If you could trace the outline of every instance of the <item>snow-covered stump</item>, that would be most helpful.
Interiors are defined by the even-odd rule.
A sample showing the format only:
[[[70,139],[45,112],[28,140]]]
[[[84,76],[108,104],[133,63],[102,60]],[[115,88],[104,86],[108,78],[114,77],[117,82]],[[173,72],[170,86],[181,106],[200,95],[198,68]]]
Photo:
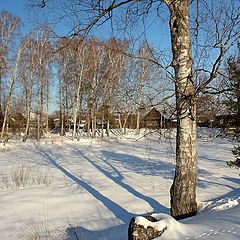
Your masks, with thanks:
[[[154,224],[158,222],[158,221],[159,220],[152,216],[144,216],[140,217],[133,217],[130,222],[129,224],[128,233],[128,240],[150,240],[155,238],[161,236],[163,232],[168,228],[166,227],[164,227],[161,229],[160,230],[157,224]]]

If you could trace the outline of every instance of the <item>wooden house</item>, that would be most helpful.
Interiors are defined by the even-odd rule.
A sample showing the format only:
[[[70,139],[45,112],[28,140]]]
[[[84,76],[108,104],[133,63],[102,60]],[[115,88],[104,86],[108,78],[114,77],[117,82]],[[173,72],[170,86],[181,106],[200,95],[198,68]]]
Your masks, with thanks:
[[[141,125],[142,128],[157,129],[171,127],[171,120],[168,119],[163,116],[156,108],[152,108],[144,117],[142,120]]]
[[[19,112],[14,112],[16,113],[11,114],[9,120],[9,128],[10,128],[14,131],[16,131],[17,129],[21,130],[19,129],[25,128],[26,124],[26,119],[23,115],[23,114]]]

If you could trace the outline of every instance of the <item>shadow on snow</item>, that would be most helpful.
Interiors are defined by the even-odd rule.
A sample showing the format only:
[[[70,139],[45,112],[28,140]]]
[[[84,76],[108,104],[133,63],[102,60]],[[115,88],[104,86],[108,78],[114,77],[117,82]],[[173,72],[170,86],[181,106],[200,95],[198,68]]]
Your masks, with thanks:
[[[59,164],[54,158],[55,153],[51,153],[49,149],[46,151],[41,148],[36,143],[36,153],[40,154],[48,163],[59,170],[67,177],[72,181],[87,191],[95,198],[101,202],[105,207],[115,215],[115,217],[123,222],[123,224],[115,226],[99,231],[91,231],[79,226],[70,227],[65,230],[67,234],[69,239],[85,239],[91,240],[92,239],[104,239],[109,238],[117,240],[126,239],[127,237],[127,228],[131,218],[137,214],[135,213],[131,213],[126,210],[116,203],[102,194],[83,180],[81,177],[75,175],[67,169]],[[168,213],[169,209],[159,203],[155,200],[137,191],[129,185],[123,182],[124,178],[120,172],[111,164],[109,160],[107,151],[102,151],[102,156],[101,160],[106,164],[107,164],[111,171],[109,171],[103,168],[94,161],[89,158],[82,153],[79,149],[74,148],[73,150],[94,166],[107,177],[133,195],[147,202],[154,210],[154,212],[163,212]],[[115,155],[114,156],[112,152],[110,156],[121,157],[121,155]]]
[[[101,166],[96,162],[92,160],[81,152],[80,150],[76,149],[77,152],[84,158],[94,166],[107,177],[120,186],[136,197],[141,199],[148,203],[153,209],[153,212],[163,212],[167,213],[169,212],[167,208],[155,200],[150,197],[146,196],[124,182],[124,177],[116,167],[114,167],[110,160],[111,158],[106,158],[105,155],[107,151],[102,150],[101,152],[103,153],[102,156],[104,156],[100,159],[107,165],[109,170],[105,170],[108,168],[104,168]],[[111,157],[116,155],[113,154],[115,154],[120,157],[121,157],[122,154],[119,155],[115,153],[110,152],[111,156]],[[128,158],[132,156],[126,155],[128,156]]]

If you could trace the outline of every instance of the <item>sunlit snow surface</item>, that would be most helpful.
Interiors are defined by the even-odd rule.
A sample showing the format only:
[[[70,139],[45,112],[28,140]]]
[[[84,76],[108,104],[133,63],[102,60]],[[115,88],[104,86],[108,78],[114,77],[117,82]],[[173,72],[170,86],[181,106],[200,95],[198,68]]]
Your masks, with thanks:
[[[177,223],[169,215],[169,191],[174,174],[174,153],[175,149],[174,138],[160,136],[156,133],[149,134],[144,137],[137,136],[131,131],[124,137],[114,131],[109,139],[88,139],[84,137],[77,141],[72,141],[67,138],[52,136],[44,139],[39,143],[35,141],[28,141],[24,143],[16,141],[10,141],[4,146],[0,145],[0,240],[30,239],[30,235],[37,231],[49,230],[59,239],[76,239],[73,235],[78,234],[80,239],[92,240],[97,239],[109,239],[120,240],[127,239],[127,228],[131,217],[149,213],[156,213],[166,217],[157,223],[158,227],[166,225],[167,229],[159,239],[171,240],[176,239],[231,239],[235,240],[240,239],[240,211],[239,170],[227,167],[226,160],[232,160],[231,150],[234,144],[228,140],[217,136],[217,132],[200,129],[198,142],[199,164],[198,189],[199,215]],[[19,188],[7,188],[2,182],[2,176],[20,165],[28,166],[33,172],[40,171],[45,172],[51,180],[50,185],[29,185]]]

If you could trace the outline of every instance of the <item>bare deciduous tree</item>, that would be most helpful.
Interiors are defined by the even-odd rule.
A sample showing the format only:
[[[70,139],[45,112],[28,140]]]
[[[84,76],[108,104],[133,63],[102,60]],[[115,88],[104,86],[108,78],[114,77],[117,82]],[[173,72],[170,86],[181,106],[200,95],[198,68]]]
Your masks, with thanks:
[[[9,51],[10,45],[13,41],[16,33],[19,28],[21,23],[19,18],[15,16],[8,12],[3,11],[5,12],[0,12],[0,113],[4,112],[4,117],[2,129],[1,138],[2,140],[4,133],[5,129],[10,106],[10,98],[12,94],[14,84],[15,80],[13,75],[10,80],[9,87],[10,88],[6,87],[7,91],[4,91],[2,78],[3,74],[7,72],[8,68],[10,68],[10,65],[8,61]],[[5,97],[5,103],[4,105],[3,99]],[[8,96],[7,94],[5,95],[4,92],[8,92]],[[15,67],[17,67],[16,64]]]
[[[4,116],[2,128],[0,139],[3,141],[6,128],[8,118],[10,109],[10,106],[14,89],[14,86],[18,76],[19,64],[21,58],[22,52],[23,54],[24,48],[27,46],[24,44],[22,44],[18,51],[17,56],[15,60],[15,63],[12,74],[11,73],[11,78],[9,83],[8,90],[6,97],[6,101],[5,106]]]
[[[13,40],[16,33],[19,28],[21,23],[19,18],[6,11],[2,11],[4,12],[0,12],[0,113],[3,108],[2,104],[3,104],[2,100],[3,96],[2,76],[5,71],[3,70],[7,68],[8,55],[10,45]]]
[[[37,76],[36,76],[38,81],[37,88],[37,99],[38,97],[37,104],[37,140],[40,140],[41,137],[43,132],[43,114],[44,90],[47,90],[46,86],[48,85],[49,71],[49,65],[52,58],[51,44],[50,44],[49,40],[49,36],[50,32],[47,30],[37,30],[34,35],[35,44],[37,55],[37,63],[38,69]]]

